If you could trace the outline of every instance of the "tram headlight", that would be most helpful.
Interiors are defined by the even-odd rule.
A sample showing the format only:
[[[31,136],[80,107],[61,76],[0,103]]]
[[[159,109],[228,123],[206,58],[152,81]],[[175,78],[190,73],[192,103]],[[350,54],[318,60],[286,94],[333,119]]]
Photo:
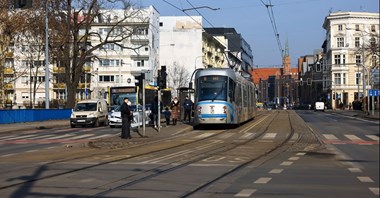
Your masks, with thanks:
[[[223,113],[226,114],[227,114],[227,106],[223,106]]]

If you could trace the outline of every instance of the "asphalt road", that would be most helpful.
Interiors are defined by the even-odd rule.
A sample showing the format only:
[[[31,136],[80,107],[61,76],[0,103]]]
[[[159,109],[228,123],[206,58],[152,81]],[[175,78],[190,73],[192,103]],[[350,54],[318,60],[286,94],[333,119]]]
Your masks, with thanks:
[[[122,140],[118,135],[120,129],[101,128],[54,128],[41,132],[26,130],[20,135],[12,133],[0,135],[0,165],[1,169],[0,190],[1,197],[164,197],[348,197],[379,197],[379,121],[348,117],[343,115],[309,111],[264,111],[255,119],[237,128],[229,129],[215,127],[203,130],[192,130],[191,126],[184,124],[163,128],[158,132],[149,128],[147,137],[140,137],[137,133],[133,133],[134,138],[130,140]]]

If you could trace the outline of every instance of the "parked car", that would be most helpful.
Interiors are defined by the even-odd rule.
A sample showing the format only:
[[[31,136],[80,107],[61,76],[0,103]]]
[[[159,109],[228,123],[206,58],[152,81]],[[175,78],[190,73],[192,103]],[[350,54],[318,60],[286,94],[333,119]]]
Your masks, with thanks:
[[[92,126],[98,126],[101,124],[105,126],[108,125],[108,111],[107,104],[105,100],[85,100],[77,103],[72,111],[72,113],[70,117],[70,126],[73,128],[77,126],[91,125]]]
[[[122,121],[120,109],[120,106],[118,106],[112,110],[109,116],[109,126],[112,128],[117,127],[121,127],[122,125]],[[131,128],[134,128],[142,125],[142,114],[143,114],[142,110],[142,106],[140,105],[138,109],[138,111],[136,111],[136,107],[130,109],[134,110],[133,111],[133,119],[131,123]],[[151,112],[149,111],[151,110],[146,110],[145,113],[146,114],[145,119],[145,123],[148,124],[149,124],[150,120],[149,116]]]

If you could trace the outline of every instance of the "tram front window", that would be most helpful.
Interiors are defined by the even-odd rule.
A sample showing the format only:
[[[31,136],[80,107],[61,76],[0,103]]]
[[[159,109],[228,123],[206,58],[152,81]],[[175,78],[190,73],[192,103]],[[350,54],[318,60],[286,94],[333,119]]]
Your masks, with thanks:
[[[227,87],[228,89],[227,82],[227,77],[225,76],[205,76],[200,78],[199,77],[198,84],[198,101],[211,100],[221,100],[226,101],[227,99]]]

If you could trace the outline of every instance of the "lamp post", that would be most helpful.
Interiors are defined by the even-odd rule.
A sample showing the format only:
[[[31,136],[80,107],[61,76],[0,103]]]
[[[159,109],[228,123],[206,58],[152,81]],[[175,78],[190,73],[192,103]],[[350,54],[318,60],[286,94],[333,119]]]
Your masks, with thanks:
[[[46,0],[45,7],[45,44],[45,108],[48,109],[49,109],[49,58],[48,41],[48,35],[49,37],[48,30],[48,5]]]
[[[198,56],[195,58],[195,62],[194,66],[195,64],[194,70],[198,69],[197,68],[197,62],[198,58],[203,58],[203,54],[202,56]],[[202,61],[202,66],[203,64],[203,59]]]

